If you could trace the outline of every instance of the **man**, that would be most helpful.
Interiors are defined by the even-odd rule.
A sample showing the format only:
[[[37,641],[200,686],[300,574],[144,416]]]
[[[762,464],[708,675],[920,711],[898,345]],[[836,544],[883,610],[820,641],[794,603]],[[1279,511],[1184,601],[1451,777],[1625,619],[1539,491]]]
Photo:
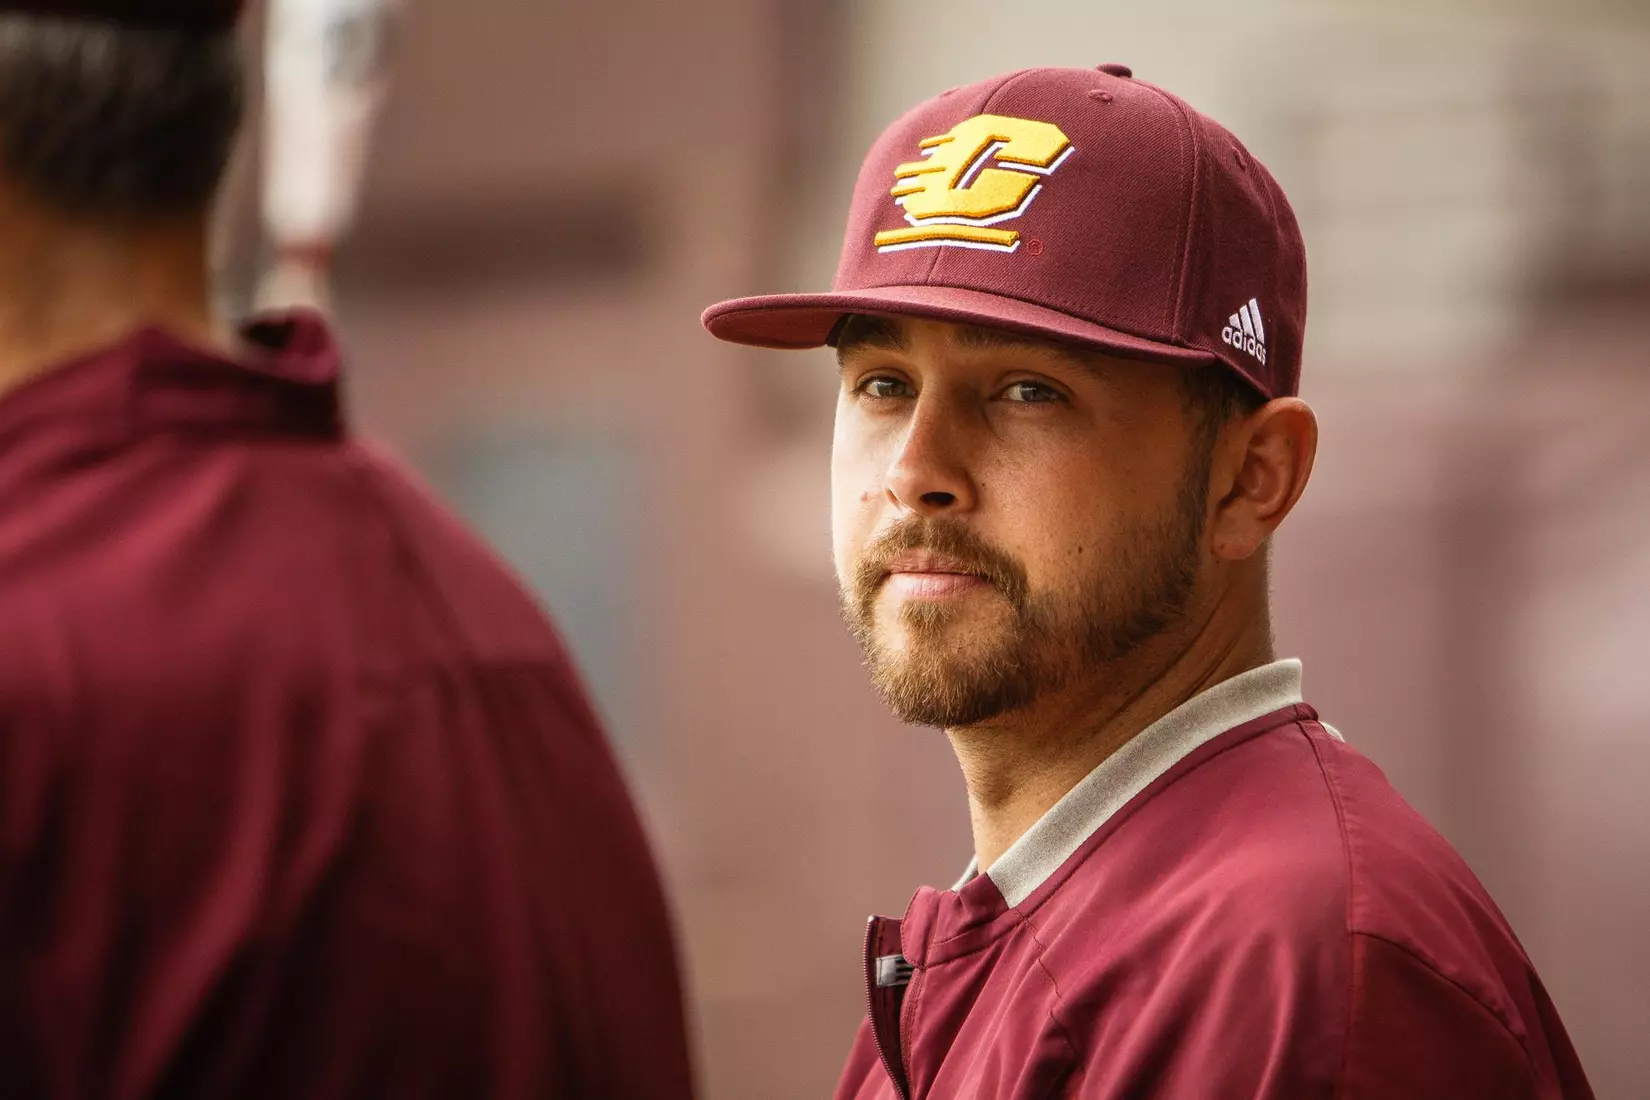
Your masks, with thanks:
[[[44,14],[48,1],[4,0],[0,14],[0,722],[0,1093],[9,1098],[682,1098],[690,1088],[672,937],[650,855],[612,757],[554,630],[504,568],[396,465],[352,439],[339,409],[338,352],[315,315],[266,318],[235,336],[209,310],[207,217],[240,117],[243,79],[232,27],[236,0],[83,0],[68,18]]]
[[[869,153],[855,193],[834,291],[727,301],[706,311],[707,328],[726,340],[773,347],[836,346],[842,378],[833,455],[834,548],[845,613],[878,688],[904,721],[946,728],[968,787],[976,862],[954,890],[919,889],[903,920],[871,919],[865,959],[869,1009],[836,1096],[850,1098],[1484,1098],[1591,1096],[1563,1027],[1507,923],[1453,850],[1301,699],[1299,662],[1274,659],[1268,609],[1267,542],[1304,490],[1316,450],[1317,424],[1297,393],[1306,302],[1305,251],[1278,184],[1229,132],[1120,65],[1019,72],[946,92],[895,121]]]

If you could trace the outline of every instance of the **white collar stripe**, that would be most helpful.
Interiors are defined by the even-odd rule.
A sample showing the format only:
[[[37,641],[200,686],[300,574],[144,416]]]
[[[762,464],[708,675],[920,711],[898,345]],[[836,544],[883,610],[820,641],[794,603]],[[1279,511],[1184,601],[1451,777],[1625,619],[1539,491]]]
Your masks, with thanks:
[[[1301,702],[1301,662],[1288,658],[1242,673],[1197,695],[1142,731],[1086,776],[1005,852],[987,872],[1011,908],[1020,904],[1065,863],[1087,839],[1127,803],[1186,756],[1216,736],[1255,719]],[[976,874],[973,864],[954,889],[959,889]]]

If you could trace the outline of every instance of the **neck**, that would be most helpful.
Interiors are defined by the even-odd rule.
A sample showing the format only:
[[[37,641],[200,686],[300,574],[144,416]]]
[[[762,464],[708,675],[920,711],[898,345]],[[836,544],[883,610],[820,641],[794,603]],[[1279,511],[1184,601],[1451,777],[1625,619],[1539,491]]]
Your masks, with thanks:
[[[0,196],[0,238],[7,242],[0,254],[0,393],[57,365],[117,342],[139,327],[157,325],[185,340],[229,350],[234,339],[215,316],[212,302],[206,216],[139,225],[103,226],[22,207],[12,196]]]
[[[1084,777],[1142,730],[1204,690],[1274,659],[1262,576],[1257,599],[1229,592],[1197,629],[1186,635],[1161,637],[1087,677],[1026,707],[981,725],[946,731],[962,768],[968,792],[977,865],[981,874]]]

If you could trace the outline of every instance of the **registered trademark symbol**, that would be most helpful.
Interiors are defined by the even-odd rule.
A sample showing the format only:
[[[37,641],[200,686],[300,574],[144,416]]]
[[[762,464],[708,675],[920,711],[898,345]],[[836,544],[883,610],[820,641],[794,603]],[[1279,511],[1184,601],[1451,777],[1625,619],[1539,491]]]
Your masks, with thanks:
[[[1027,250],[1029,255],[1041,255],[1043,252],[1043,242],[1039,239],[1034,238],[1027,241]]]

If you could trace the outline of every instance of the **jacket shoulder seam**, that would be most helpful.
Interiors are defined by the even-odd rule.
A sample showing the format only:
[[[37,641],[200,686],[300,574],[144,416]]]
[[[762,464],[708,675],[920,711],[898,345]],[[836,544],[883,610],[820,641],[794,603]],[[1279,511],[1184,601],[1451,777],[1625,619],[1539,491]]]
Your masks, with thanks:
[[[1054,1003],[1048,1010],[1049,1019],[1054,1025],[1070,1053],[1073,1065],[1081,1065],[1082,1060],[1076,1042],[1063,1020],[1064,998],[1057,981],[1044,959],[1046,948],[1039,937],[1035,926],[1029,918],[1016,910],[1036,950],[1035,959],[1038,968],[1046,977],[1054,994]]]
[[[1441,980],[1458,991],[1482,1012],[1494,1020],[1500,1029],[1514,1044],[1524,1057],[1524,1068],[1533,1076],[1536,1072],[1533,1058],[1526,1041],[1512,1027],[1502,1014],[1486,1003],[1468,987],[1442,971],[1422,954],[1409,945],[1386,935],[1366,930],[1352,930],[1351,936],[1385,944],[1400,952],[1431,975]]]
[[[1311,750],[1335,812],[1345,866],[1346,877],[1344,922],[1346,931],[1344,945],[1347,980],[1345,990],[1346,1004],[1343,1023],[1341,1066],[1337,1074],[1335,1095],[1340,1097],[1342,1086],[1346,1080],[1351,1056],[1354,1001],[1352,994],[1354,954],[1353,947],[1353,902],[1355,883],[1354,863],[1342,794],[1332,775],[1317,740],[1306,730],[1303,722],[1298,719],[1295,723]]]

